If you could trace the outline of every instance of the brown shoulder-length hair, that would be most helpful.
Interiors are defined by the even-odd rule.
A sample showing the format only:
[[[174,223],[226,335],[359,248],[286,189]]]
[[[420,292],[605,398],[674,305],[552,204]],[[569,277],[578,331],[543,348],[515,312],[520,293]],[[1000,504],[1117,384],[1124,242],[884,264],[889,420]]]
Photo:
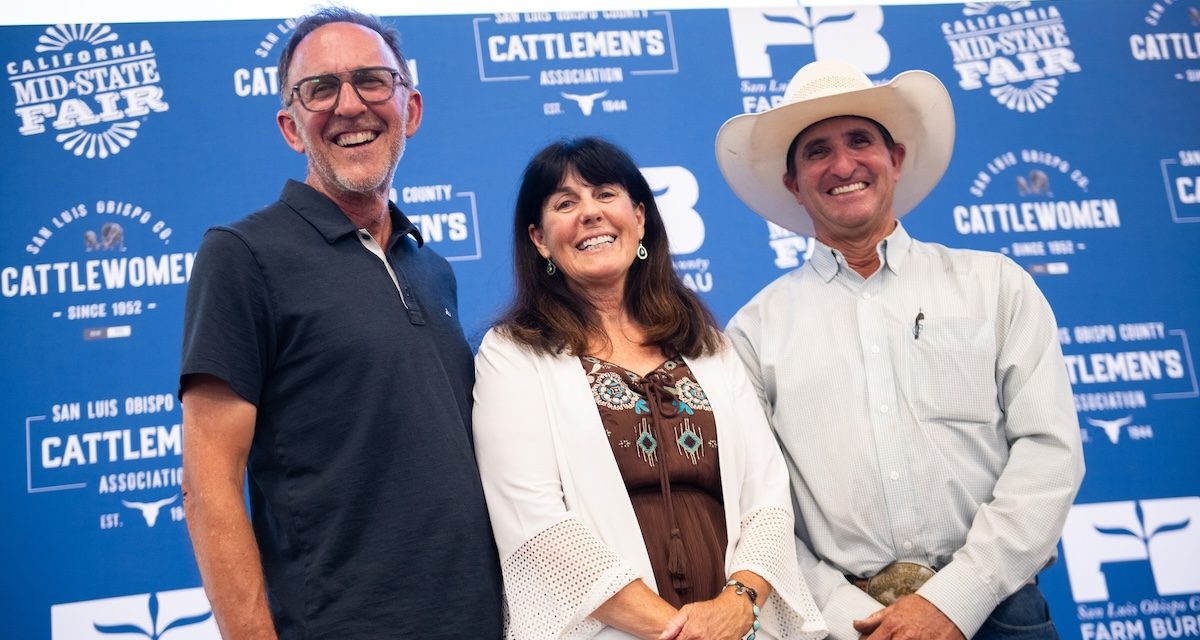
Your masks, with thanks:
[[[546,274],[546,261],[538,253],[528,234],[529,225],[541,226],[545,201],[572,172],[589,185],[620,184],[635,204],[644,205],[644,244],[649,256],[644,260],[635,259],[626,277],[623,305],[631,317],[643,327],[646,344],[659,346],[666,352],[692,357],[717,351],[722,343],[715,319],[699,298],[680,281],[671,264],[666,230],[649,185],[628,154],[612,143],[594,136],[556,141],[535,154],[525,169],[516,202],[513,226],[514,300],[497,324],[514,339],[542,353],[586,354],[590,338],[605,341],[596,309],[568,286],[562,273]]]

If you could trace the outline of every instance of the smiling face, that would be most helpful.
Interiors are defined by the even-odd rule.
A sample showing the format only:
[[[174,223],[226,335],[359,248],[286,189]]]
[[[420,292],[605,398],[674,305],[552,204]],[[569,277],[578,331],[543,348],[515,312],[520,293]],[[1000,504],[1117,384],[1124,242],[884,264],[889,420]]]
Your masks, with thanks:
[[[905,152],[904,145],[896,144],[889,150],[882,134],[872,121],[860,117],[844,116],[831,118],[814,124],[804,131],[795,145],[793,172],[784,176],[783,181],[798,203],[806,208],[813,222],[816,237],[830,247],[841,248],[850,243],[874,242],[887,236],[894,227],[893,198]]]
[[[552,260],[572,287],[592,297],[614,297],[619,300],[623,294],[626,277],[636,257],[637,247],[644,234],[644,206],[633,202],[626,190],[619,184],[589,185],[573,171],[565,175],[558,189],[549,195],[543,203],[540,225],[529,225],[529,237],[542,257]]]
[[[278,113],[277,120],[286,141],[296,151],[307,154],[309,162],[307,183],[335,200],[342,194],[387,193],[397,164],[403,153],[407,138],[415,133],[421,118],[422,104],[419,92],[398,85],[392,98],[382,103],[369,105],[363,103],[349,83],[342,83],[336,109],[316,114],[304,108],[297,99]],[[339,73],[370,67],[386,67],[399,70],[400,63],[378,33],[360,25],[336,21],[317,28],[299,43],[290,62],[288,76],[297,80],[316,75]]]

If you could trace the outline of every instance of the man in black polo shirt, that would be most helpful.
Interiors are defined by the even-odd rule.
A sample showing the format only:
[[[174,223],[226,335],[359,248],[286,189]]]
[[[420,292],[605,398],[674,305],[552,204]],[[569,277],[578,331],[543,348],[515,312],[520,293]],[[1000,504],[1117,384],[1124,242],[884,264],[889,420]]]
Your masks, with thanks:
[[[279,63],[284,106],[276,117],[287,144],[309,158],[306,183],[288,181],[278,202],[234,224],[210,229],[201,244],[188,294],[180,385],[184,418],[184,489],[189,527],[204,585],[224,638],[498,638],[501,634],[502,600],[498,562],[470,440],[472,357],[457,319],[456,282],[447,262],[424,246],[421,234],[387,198],[404,145],[420,124],[422,105],[392,31],[373,17],[338,8],[315,13],[298,23]],[[252,518],[248,518],[242,497],[247,470]]]

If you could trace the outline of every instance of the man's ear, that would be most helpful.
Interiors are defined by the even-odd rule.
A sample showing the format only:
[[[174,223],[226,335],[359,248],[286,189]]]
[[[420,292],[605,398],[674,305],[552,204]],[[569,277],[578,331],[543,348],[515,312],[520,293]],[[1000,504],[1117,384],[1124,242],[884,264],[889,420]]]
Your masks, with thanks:
[[[782,181],[785,187],[799,203],[798,194],[798,186],[794,176],[790,173],[785,173],[782,177]]]
[[[418,129],[422,121],[423,109],[423,99],[421,94],[417,89],[413,88],[408,90],[407,105],[406,136],[411,138]]]
[[[288,146],[298,153],[304,153],[305,149],[303,141],[298,132],[298,125],[293,114],[286,108],[278,110],[277,117],[277,123],[284,138]]]
[[[901,168],[907,151],[905,146],[897,142],[889,152],[897,180],[899,179],[901,172]]]

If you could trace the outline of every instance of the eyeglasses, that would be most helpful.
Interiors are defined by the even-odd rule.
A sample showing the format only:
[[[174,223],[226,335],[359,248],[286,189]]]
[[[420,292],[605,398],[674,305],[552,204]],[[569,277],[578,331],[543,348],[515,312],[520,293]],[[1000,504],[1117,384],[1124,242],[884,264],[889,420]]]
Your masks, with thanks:
[[[393,96],[397,85],[408,86],[397,70],[385,67],[367,67],[336,74],[325,74],[303,78],[292,87],[291,93],[298,97],[302,106],[311,112],[327,112],[336,108],[341,94],[341,85],[347,82],[352,86],[359,99],[365,104],[378,104],[386,101]]]

